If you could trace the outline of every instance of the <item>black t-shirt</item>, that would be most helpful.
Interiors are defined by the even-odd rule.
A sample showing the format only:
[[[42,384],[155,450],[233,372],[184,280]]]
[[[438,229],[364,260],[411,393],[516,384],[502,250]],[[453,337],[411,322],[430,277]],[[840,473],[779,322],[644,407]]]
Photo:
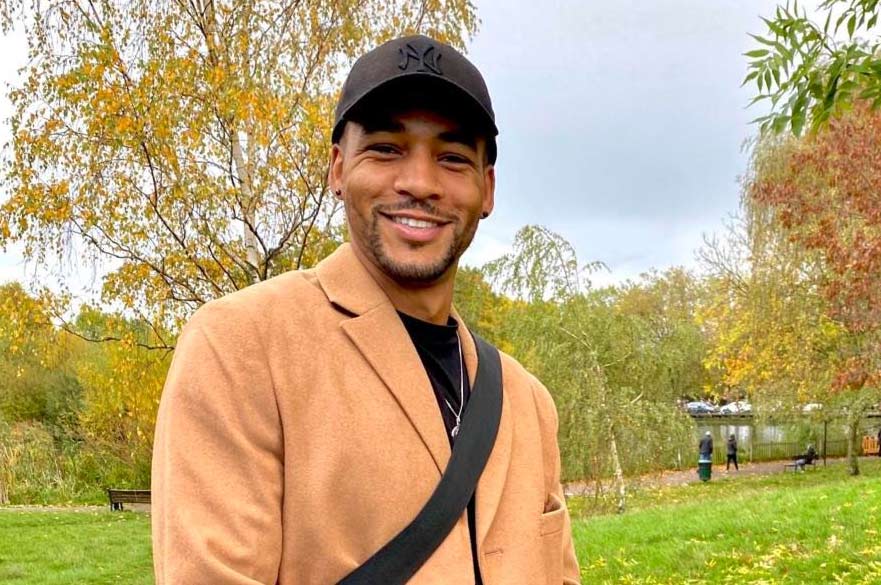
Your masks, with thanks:
[[[446,325],[439,325],[424,321],[399,312],[400,317],[415,347],[429,378],[446,430],[447,437],[452,447],[455,440],[451,435],[456,423],[456,416],[463,396],[466,408],[470,392],[470,385],[467,372],[461,359],[457,322],[450,317]],[[475,519],[475,499],[473,495],[468,507],[468,521],[476,585],[482,585],[477,559]],[[465,407],[463,407],[461,418],[463,418]]]
[[[459,411],[463,394],[466,405],[470,394],[470,385],[467,374],[460,367],[459,344],[456,321],[449,317],[448,325],[438,325],[417,319],[399,312],[402,321],[419,355],[428,376],[446,428],[448,440],[453,443],[452,431],[456,424],[456,415]]]

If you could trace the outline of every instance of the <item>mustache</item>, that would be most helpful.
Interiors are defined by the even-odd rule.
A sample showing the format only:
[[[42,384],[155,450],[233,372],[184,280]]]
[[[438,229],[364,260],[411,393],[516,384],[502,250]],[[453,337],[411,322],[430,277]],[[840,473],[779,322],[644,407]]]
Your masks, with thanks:
[[[372,211],[374,215],[381,213],[384,214],[407,210],[415,210],[420,211],[442,220],[453,222],[457,222],[459,218],[457,216],[443,212],[428,202],[419,200],[414,200],[410,201],[405,201],[394,204],[381,204],[374,207]]]

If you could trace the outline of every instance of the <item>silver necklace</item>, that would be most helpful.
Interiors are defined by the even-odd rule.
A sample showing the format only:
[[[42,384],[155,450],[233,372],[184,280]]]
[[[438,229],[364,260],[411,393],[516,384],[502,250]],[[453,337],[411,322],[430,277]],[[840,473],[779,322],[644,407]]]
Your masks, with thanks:
[[[459,431],[462,411],[464,406],[464,369],[461,342],[457,331],[457,342],[460,364],[460,403],[458,412],[451,406],[448,400],[444,397],[444,401],[450,412],[455,416],[456,423],[451,432],[451,437],[455,438]]]

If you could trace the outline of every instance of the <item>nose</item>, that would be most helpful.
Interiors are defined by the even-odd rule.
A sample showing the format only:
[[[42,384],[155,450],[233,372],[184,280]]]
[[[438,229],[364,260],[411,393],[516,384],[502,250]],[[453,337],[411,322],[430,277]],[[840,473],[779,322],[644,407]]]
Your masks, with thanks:
[[[409,150],[399,163],[394,187],[397,193],[419,199],[436,199],[440,197],[441,190],[438,172],[438,165],[431,151],[427,147],[419,146]]]

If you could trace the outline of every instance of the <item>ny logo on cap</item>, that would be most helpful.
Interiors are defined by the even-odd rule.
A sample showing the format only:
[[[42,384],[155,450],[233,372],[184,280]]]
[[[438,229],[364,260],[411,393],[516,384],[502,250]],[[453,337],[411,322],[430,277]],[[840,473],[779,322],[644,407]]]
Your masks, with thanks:
[[[398,68],[405,71],[409,68],[411,59],[417,62],[417,72],[428,72],[443,76],[443,74],[439,66],[439,62],[442,56],[440,52],[435,50],[435,46],[430,45],[420,50],[408,42],[404,47],[398,48],[402,58]]]

